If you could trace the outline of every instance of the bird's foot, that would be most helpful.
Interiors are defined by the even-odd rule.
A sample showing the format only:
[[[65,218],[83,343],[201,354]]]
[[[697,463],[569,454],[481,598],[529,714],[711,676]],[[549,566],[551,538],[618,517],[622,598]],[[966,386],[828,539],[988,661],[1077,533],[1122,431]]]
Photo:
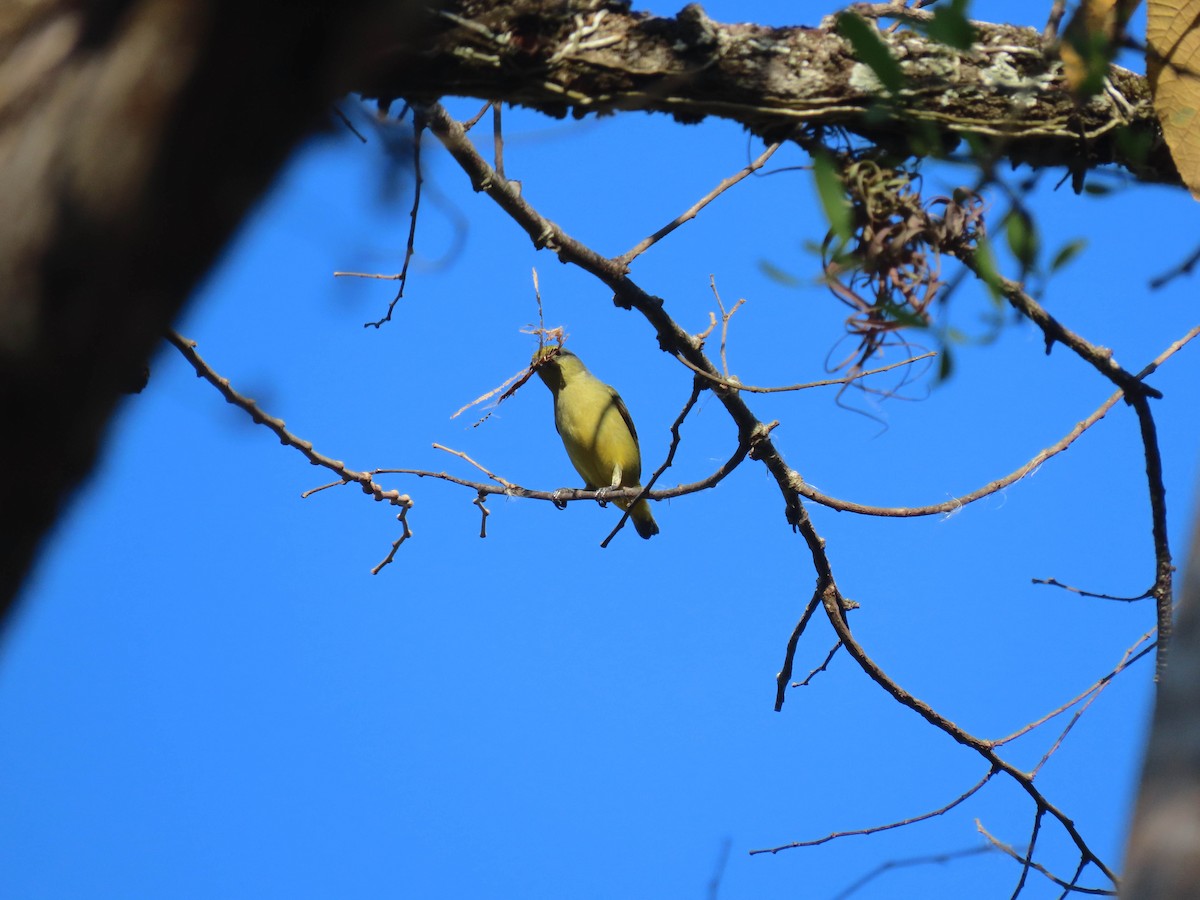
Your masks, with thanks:
[[[552,503],[557,509],[562,510],[566,508],[567,504],[566,500],[562,499],[561,495],[567,489],[557,489],[552,493],[550,498]]]

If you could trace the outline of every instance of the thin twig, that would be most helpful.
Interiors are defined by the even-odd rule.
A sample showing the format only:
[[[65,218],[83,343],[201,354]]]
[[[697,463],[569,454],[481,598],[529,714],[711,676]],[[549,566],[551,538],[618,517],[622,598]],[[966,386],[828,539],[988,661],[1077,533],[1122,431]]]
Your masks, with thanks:
[[[1065,13],[1066,4],[1066,0],[1053,0],[1050,13],[1045,27],[1043,33],[1044,40],[1048,43],[1052,43],[1058,39],[1060,25]]]
[[[941,864],[969,856],[995,852],[995,848],[986,843],[963,850],[912,857],[884,862],[861,877],[834,896],[831,900],[845,900],[874,879],[893,869],[920,865]]]
[[[838,510],[866,515],[886,517],[916,517],[952,513],[956,512],[967,505],[997,492],[1020,480],[1037,469],[1047,460],[1064,451],[1089,428],[1106,415],[1124,395],[1119,391],[1109,397],[1100,407],[1084,420],[1078,423],[1063,439],[1041,451],[1020,468],[969,493],[942,503],[916,507],[883,507],[871,506],[829,496],[806,484],[800,488],[801,494],[819,504]]]
[[[723,378],[703,371],[682,357],[677,357],[682,363],[708,382],[718,386],[751,393],[772,393],[791,392],[835,385],[844,385],[871,375],[879,374],[937,356],[936,352],[930,351],[923,354],[870,370],[861,371],[839,378],[827,379],[784,386],[759,386],[747,385],[728,377]],[[722,356],[725,342],[723,334],[722,345]]]
[[[378,320],[364,323],[364,327],[381,328],[383,324],[390,321],[397,303],[404,297],[410,263],[415,254],[415,239],[423,182],[421,163],[421,150],[422,138],[426,125],[419,111],[414,106],[414,119],[412,149],[414,181],[414,192],[413,203],[410,213],[410,225],[408,233],[405,254],[401,270],[394,278],[399,283],[397,291],[390,303],[384,316]],[[335,272],[335,276],[355,275],[358,273]]]
[[[1156,648],[1155,681],[1160,682],[1165,673],[1173,624],[1173,566],[1167,531],[1167,513],[1161,454],[1158,444],[1156,427],[1147,397],[1139,395],[1131,398],[1139,423],[1145,460],[1147,486],[1151,510],[1152,532],[1155,555],[1155,577],[1152,592],[1156,605],[1158,636]]]
[[[395,490],[385,490],[373,480],[370,473],[350,469],[343,462],[324,455],[315,450],[312,443],[299,437],[287,429],[284,421],[268,414],[259,407],[253,399],[246,397],[235,390],[228,379],[217,374],[196,352],[196,342],[186,338],[171,330],[166,333],[167,340],[174,345],[194,368],[198,377],[202,377],[214,386],[228,402],[240,408],[248,414],[256,424],[264,425],[275,434],[282,444],[298,450],[311,463],[328,469],[338,475],[342,483],[358,483],[366,493],[381,501],[406,508],[413,504],[410,497]]]
[[[1013,472],[961,497],[938,504],[918,507],[877,507],[831,497],[804,483],[800,488],[800,493],[814,502],[838,510],[867,515],[889,517],[915,517],[956,512],[968,504],[990,495],[1020,480],[1050,458],[1064,451],[1080,436],[1100,419],[1125,396],[1124,391],[1117,391],[1086,419],[1076,425],[1063,439],[1040,452],[1027,463]],[[1140,380],[1151,374],[1200,334],[1200,326],[1196,326],[1167,347],[1135,377]]]
[[[647,496],[661,475],[672,465],[681,437],[680,427],[698,400],[702,387],[699,379],[693,379],[692,390],[681,411],[670,428],[672,438],[667,455],[664,460],[648,480],[641,492],[623,512],[621,519],[609,534],[601,543],[602,548],[606,548],[616,534],[622,527],[631,514],[632,510],[640,498]],[[735,465],[740,463],[740,458]]]
[[[166,334],[167,341],[174,345],[195,370],[198,377],[203,378],[215,387],[227,401],[245,411],[256,424],[264,425],[275,434],[282,444],[298,450],[311,464],[321,466],[335,473],[340,480],[334,484],[358,483],[363,491],[377,501],[384,501],[402,509],[397,518],[403,529],[401,537],[395,541],[387,558],[371,571],[375,574],[392,560],[400,545],[412,535],[406,516],[413,503],[410,496],[395,490],[385,490],[373,480],[372,473],[351,470],[343,462],[324,455],[315,450],[311,442],[300,438],[286,428],[285,422],[266,413],[253,400],[236,391],[228,379],[221,376],[199,356],[195,349],[197,343],[170,329]],[[302,499],[331,485],[302,493]]]
[[[848,651],[867,675],[897,701],[958,742],[974,750],[994,768],[1004,772],[1031,797],[1038,810],[1043,810],[1056,819],[1075,845],[1083,859],[1094,865],[1115,884],[1117,876],[1090,847],[1079,832],[1073,820],[1048,800],[1034,784],[1032,776],[1018,769],[995,753],[994,744],[970,734],[937,712],[933,708],[902,688],[871,659],[853,636],[845,619],[835,588],[831,583],[820,596],[829,620]]]
[[[1142,635],[1132,646],[1128,648],[1120,661],[1110,672],[1103,676],[1080,694],[1038,719],[1024,726],[1016,732],[992,742],[994,747],[998,747],[1010,742],[1026,734],[1059,715],[1086,698],[1097,695],[1122,671],[1141,659],[1152,649],[1153,644],[1138,651],[1139,645],[1148,640],[1155,632],[1151,630]]]
[[[708,900],[718,900],[720,887],[730,854],[732,843],[731,839],[727,838],[723,840],[718,861],[708,885]]]
[[[776,677],[776,695],[774,707],[774,711],[780,712],[785,701],[787,689],[791,681],[794,664],[794,658],[799,639],[804,633],[814,613],[820,606],[820,590],[814,592],[792,632],[785,649],[785,658],[784,663]]]
[[[1033,868],[1060,887],[1071,892],[1091,895],[1110,896],[1116,896],[1118,891],[1098,888],[1085,888],[1063,880],[1054,875],[1041,864],[1029,860],[1009,845],[998,840],[985,829],[977,818],[976,823],[977,829],[992,846],[1021,863]]]
[[[552,491],[527,488],[512,482],[505,481],[475,464],[482,471],[503,484],[492,484],[470,480],[446,472],[411,468],[379,468],[371,471],[371,475],[390,474],[407,475],[444,481],[490,495],[500,495],[516,498],[540,500],[556,503],[614,501],[644,499],[656,501],[676,498],[712,488],[725,479],[748,455],[749,445],[740,445],[727,461],[703,479],[669,488],[649,491],[645,488],[608,488],[597,490],[562,488]]]
[[[469,132],[481,119],[492,106],[494,101],[487,101],[473,117],[463,122],[462,125],[464,132]]]
[[[715,282],[715,276],[710,273],[710,287],[721,313],[722,329],[720,347],[721,370],[726,380],[726,386],[730,386],[728,379],[730,378],[726,352],[729,323],[732,317],[745,302],[745,298],[739,298],[732,308],[727,311],[721,298]],[[712,321],[715,326],[715,317]]]
[[[1023,858],[1023,864],[1019,880],[1011,896],[1011,900],[1017,900],[1027,880],[1028,874],[1033,864],[1033,857],[1045,810],[1038,809],[1035,815],[1030,840]]]
[[[504,486],[505,490],[512,490],[514,485],[489,470],[463,452],[445,446],[435,442],[432,447],[460,458],[467,462],[485,474],[491,479]]]
[[[481,513],[480,539],[487,538],[486,529],[487,518],[490,516],[491,512],[486,506],[487,495],[480,492],[472,502],[478,507]]]
[[[408,508],[404,508],[397,516],[397,520],[401,523],[402,529],[402,534],[391,546],[389,552],[384,559],[371,570],[371,575],[378,575],[381,570],[392,562],[399,547],[408,539],[412,537],[412,532],[407,521]]]
[[[1139,601],[1151,597],[1153,588],[1147,590],[1140,595],[1132,597],[1126,597],[1086,591],[1076,587],[1062,583],[1053,578],[1047,579],[1033,578],[1030,583],[1057,587],[1083,597],[1130,603]]]
[[[1200,248],[1197,248],[1186,260],[1165,273],[1152,279],[1149,283],[1149,287],[1153,290],[1160,289],[1175,279],[1184,275],[1190,274],[1200,261]]]
[[[504,147],[502,124],[502,105],[499,101],[492,104],[493,114],[493,137],[494,159],[493,166],[499,178],[505,178],[503,151]]]
[[[1145,396],[1162,399],[1161,392],[1141,381],[1139,377],[1121,367],[1116,361],[1111,349],[1095,345],[1066,327],[1046,311],[1044,307],[1023,289],[1020,283],[1000,276],[984,274],[971,251],[963,250],[954,255],[982,281],[991,282],[1012,307],[1039,327],[1043,334],[1045,349],[1048,355],[1056,342],[1067,347],[1125,392],[1127,398],[1131,403],[1134,396]]]
[[[1116,363],[1111,350],[1094,345],[1061,324],[1016,282],[1000,277],[990,279],[1012,306],[1042,330],[1047,354],[1055,343],[1062,343],[1095,368],[1124,392],[1126,401],[1133,407],[1138,418],[1145,461],[1155,559],[1155,577],[1152,592],[1155,599],[1159,637],[1156,650],[1156,681],[1160,681],[1165,671],[1172,627],[1172,593],[1173,567],[1167,531],[1165,488],[1163,482],[1161,453],[1158,446],[1156,426],[1148,402],[1149,398],[1161,398],[1163,394],[1141,380],[1156,367],[1152,365],[1137,375],[1129,372]],[[957,257],[981,279],[986,280],[973,254],[963,251]],[[1200,330],[1199,325],[1189,336]]]
[[[793,683],[791,687],[801,687],[809,685],[814,677],[818,674],[827,670],[829,665],[834,657],[843,645],[839,639],[832,647],[821,664],[816,668],[811,670],[805,678],[800,682]]]
[[[364,144],[368,142],[367,138],[357,129],[347,115],[338,105],[334,104],[333,107],[334,112],[346,128],[353,134]]]
[[[940,816],[964,802],[984,787],[999,770],[992,768],[982,779],[956,798],[943,806],[931,811],[912,817],[877,826],[831,833],[817,839],[793,842],[775,847],[751,850],[748,854],[755,855],[766,853],[776,854],[784,850],[816,846],[845,837],[871,835],[913,824]]]
[[[682,225],[693,218],[706,206],[722,193],[760,169],[781,146],[781,142],[774,142],[758,158],[733,175],[725,179],[689,209],[623,254],[616,258],[617,262],[626,267],[638,256]]]

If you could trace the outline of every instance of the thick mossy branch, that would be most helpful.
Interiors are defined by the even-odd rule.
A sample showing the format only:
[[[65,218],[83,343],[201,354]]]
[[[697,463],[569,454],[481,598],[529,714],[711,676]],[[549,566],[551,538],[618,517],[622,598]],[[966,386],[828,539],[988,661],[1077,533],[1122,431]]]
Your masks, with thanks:
[[[423,52],[381,59],[359,88],[366,97],[384,100],[462,95],[527,106],[554,116],[600,114],[629,109],[667,113],[691,123],[712,115],[737,121],[769,141],[789,136],[797,126],[833,126],[906,150],[908,136],[917,136],[922,153],[948,151],[967,133],[989,138],[997,157],[1036,166],[1069,165],[1077,169],[1115,162],[1145,181],[1179,184],[1179,177],[1162,144],[1145,77],[1113,67],[1109,88],[1080,106],[1065,86],[1056,50],[1035,29],[975,22],[979,38],[969,51],[957,51],[904,27],[881,36],[900,65],[905,85],[898,96],[890,98],[829,20],[811,28],[715,23],[694,3],[670,20],[632,11],[625,5],[597,0],[515,0],[461,0],[439,12]]]

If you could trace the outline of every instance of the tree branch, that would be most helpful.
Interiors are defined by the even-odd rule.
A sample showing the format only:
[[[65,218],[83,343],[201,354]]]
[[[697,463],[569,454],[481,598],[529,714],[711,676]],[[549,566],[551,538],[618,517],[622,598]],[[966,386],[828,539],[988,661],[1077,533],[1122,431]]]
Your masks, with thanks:
[[[952,149],[966,133],[993,139],[1000,157],[1037,166],[1119,163],[1142,180],[1179,185],[1178,175],[1161,140],[1144,159],[1125,153],[1114,138],[1121,127],[1153,136],[1160,134],[1144,77],[1113,66],[1108,79],[1123,102],[1102,91],[1081,107],[1065,84],[1055,47],[1035,29],[977,22],[978,40],[968,51],[957,51],[906,28],[880,34],[904,74],[901,94],[881,104],[879,84],[836,31],[832,19],[810,28],[715,23],[693,2],[673,18],[660,18],[603,0],[534,1],[459,0],[433,23],[434,37],[421,54],[383,57],[358,87],[363,96],[382,100],[463,95],[527,106],[557,117],[637,110],[665,113],[690,123],[711,116],[737,121],[769,143],[788,137],[799,127],[838,127],[879,143],[905,144],[905,133],[933,134],[943,150]]]

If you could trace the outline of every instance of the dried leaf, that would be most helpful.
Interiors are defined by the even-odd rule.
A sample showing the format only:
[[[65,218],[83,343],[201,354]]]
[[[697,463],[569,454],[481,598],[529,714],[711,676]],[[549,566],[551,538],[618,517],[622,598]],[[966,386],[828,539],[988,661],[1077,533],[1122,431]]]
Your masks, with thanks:
[[[1154,105],[1170,152],[1182,179],[1194,198],[1200,199],[1200,70],[1200,0],[1148,0],[1147,21],[1147,68],[1154,97]]]
[[[1119,39],[1130,16],[1139,4],[1141,0],[1083,0],[1063,31],[1063,41],[1060,47],[1060,55],[1064,64],[1064,75],[1072,92],[1081,102],[1100,92]]]

